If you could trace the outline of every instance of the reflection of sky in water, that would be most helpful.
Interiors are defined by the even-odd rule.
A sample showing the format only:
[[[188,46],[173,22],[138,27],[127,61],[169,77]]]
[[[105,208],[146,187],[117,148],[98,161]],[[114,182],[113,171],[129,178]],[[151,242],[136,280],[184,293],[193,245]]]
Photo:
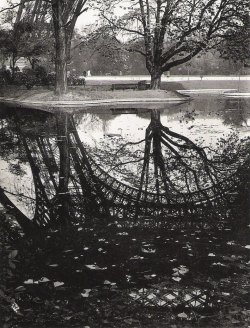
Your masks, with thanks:
[[[227,136],[234,131],[238,131],[241,137],[250,136],[250,108],[249,103],[245,100],[242,101],[228,100],[224,98],[219,99],[214,97],[210,98],[200,98],[196,98],[191,102],[187,104],[168,106],[169,107],[161,111],[161,123],[176,132],[185,135],[193,141],[197,139],[202,138],[205,145],[214,144],[218,138]],[[93,145],[106,136],[113,137],[120,135],[126,140],[133,141],[144,139],[145,135],[145,130],[150,121],[150,113],[142,113],[137,114],[124,114],[116,115],[104,114],[102,115],[86,114],[82,117],[81,122],[77,128],[82,141],[88,144]],[[106,138],[107,142],[111,138]]]
[[[22,165],[22,169],[27,173],[22,176],[14,174],[10,172],[9,168],[9,164],[7,162],[0,159],[0,185],[3,189],[8,191],[7,195],[14,204],[28,217],[32,218],[34,211],[34,204],[29,198],[34,199],[35,195],[34,192],[34,188],[32,174],[29,165]],[[17,197],[9,193],[18,194],[22,194],[26,197]]]

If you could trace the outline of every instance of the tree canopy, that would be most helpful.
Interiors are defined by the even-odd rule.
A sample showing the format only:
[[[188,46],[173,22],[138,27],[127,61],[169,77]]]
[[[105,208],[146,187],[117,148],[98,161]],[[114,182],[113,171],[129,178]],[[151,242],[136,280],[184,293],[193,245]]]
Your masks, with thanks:
[[[139,53],[145,57],[146,66],[151,76],[151,84],[152,88],[159,88],[161,75],[172,68],[188,61],[196,55],[206,49],[216,46],[226,34],[228,30],[235,31],[242,27],[244,21],[249,14],[249,1],[245,0],[240,0],[236,2],[233,0],[191,0],[186,1],[176,0],[153,0],[119,1],[114,2],[109,0],[99,2],[101,17],[117,36],[121,39],[121,35],[126,40],[130,39],[130,43],[138,44],[138,40],[143,39],[144,43],[143,48],[134,47],[130,47],[129,51],[134,51]],[[124,13],[121,15],[116,15],[118,9]]]

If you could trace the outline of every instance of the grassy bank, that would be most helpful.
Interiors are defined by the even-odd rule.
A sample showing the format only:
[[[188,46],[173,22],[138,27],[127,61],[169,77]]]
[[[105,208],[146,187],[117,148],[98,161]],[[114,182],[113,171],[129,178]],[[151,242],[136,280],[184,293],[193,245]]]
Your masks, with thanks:
[[[250,81],[239,81],[235,80],[231,81],[209,81],[205,80],[174,82],[163,82],[160,90],[118,90],[112,91],[112,83],[134,83],[137,81],[115,81],[111,80],[107,81],[95,81],[89,81],[85,87],[83,86],[69,87],[69,91],[67,95],[63,96],[60,100],[90,100],[113,99],[123,99],[154,98],[163,99],[181,97],[175,90],[190,89],[235,89],[241,92],[249,92],[250,88]],[[55,94],[54,96],[53,87],[34,86],[31,90],[27,90],[25,86],[2,86],[0,90],[0,97],[13,98],[24,101],[55,101],[59,99]]]
[[[73,87],[69,87],[69,91],[68,94],[62,97],[61,100],[88,100],[111,99],[125,99],[152,98],[165,99],[175,97],[182,97],[176,93],[175,90],[184,88],[182,84],[174,82],[172,83],[162,83],[162,90],[116,90],[112,91],[112,81],[109,81],[109,83],[101,84],[87,84],[85,87],[81,86]],[[0,92],[0,96],[8,98],[13,98],[24,101],[28,100],[37,101],[41,101],[45,100],[50,101],[58,100],[58,97],[54,95],[53,88],[44,87],[38,86],[33,87],[31,90],[27,90],[25,86],[7,86],[1,88]],[[131,83],[129,81],[123,82],[124,83]]]

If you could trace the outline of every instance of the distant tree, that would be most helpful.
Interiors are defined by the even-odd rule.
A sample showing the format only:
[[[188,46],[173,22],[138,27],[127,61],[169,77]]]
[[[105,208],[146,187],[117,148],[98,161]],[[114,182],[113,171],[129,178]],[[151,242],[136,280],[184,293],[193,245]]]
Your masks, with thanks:
[[[236,30],[242,25],[242,22],[249,11],[249,0],[243,0],[207,0],[200,1],[164,0],[131,0],[126,2],[105,0],[107,1],[98,1],[101,18],[106,20],[107,24],[118,37],[123,36],[127,39],[134,41],[141,39],[144,41],[144,47],[140,49],[131,47],[129,51],[135,51],[145,57],[146,66],[151,76],[151,87],[155,89],[159,88],[162,74],[174,67],[187,62],[203,50],[216,45],[229,29]],[[118,5],[125,14],[121,16],[116,16]]]
[[[75,45],[72,52],[72,60],[76,62],[86,70],[90,69],[94,74],[104,74],[108,73],[115,74],[119,74],[120,71],[123,72],[127,70],[127,66],[126,63],[128,55],[120,46],[120,42],[116,38],[104,25],[95,30],[91,27],[88,28],[82,33],[78,35],[78,40],[74,40]]]

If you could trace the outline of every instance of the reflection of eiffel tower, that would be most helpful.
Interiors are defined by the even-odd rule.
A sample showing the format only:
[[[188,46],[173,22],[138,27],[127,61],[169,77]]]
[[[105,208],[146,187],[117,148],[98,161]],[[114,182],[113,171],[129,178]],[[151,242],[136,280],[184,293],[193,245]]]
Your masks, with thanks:
[[[113,219],[118,220],[125,225],[142,224],[150,224],[155,225],[160,219],[163,225],[178,226],[189,225],[195,222],[196,226],[209,224],[200,218],[205,214],[211,220],[210,224],[218,224],[217,209],[228,206],[228,202],[233,202],[236,193],[240,182],[237,172],[229,177],[219,180],[212,177],[210,186],[203,187],[199,181],[192,167],[188,168],[189,164],[185,163],[176,155],[182,166],[193,174],[197,189],[192,191],[189,187],[186,191],[177,190],[173,187],[166,168],[161,147],[166,146],[174,154],[182,147],[185,151],[194,150],[205,161],[205,155],[202,149],[193,144],[190,140],[173,132],[161,125],[158,113],[153,111],[151,122],[146,132],[145,158],[142,171],[140,188],[136,189],[116,179],[103,170],[93,159],[86,150],[82,143],[72,120],[70,120],[70,126],[68,130],[68,142],[70,158],[70,169],[68,189],[68,195],[71,218],[78,219],[86,222],[90,219],[96,219],[100,222]],[[55,137],[39,136],[29,137],[22,134],[22,140],[32,171],[36,195],[36,209],[33,221],[37,225],[41,227],[60,224],[60,218],[58,210],[61,206],[58,190],[59,182],[59,173],[58,150]],[[149,166],[151,142],[153,148],[155,191],[148,191],[148,184],[147,171]],[[2,191],[0,199],[6,207],[15,207]]]

